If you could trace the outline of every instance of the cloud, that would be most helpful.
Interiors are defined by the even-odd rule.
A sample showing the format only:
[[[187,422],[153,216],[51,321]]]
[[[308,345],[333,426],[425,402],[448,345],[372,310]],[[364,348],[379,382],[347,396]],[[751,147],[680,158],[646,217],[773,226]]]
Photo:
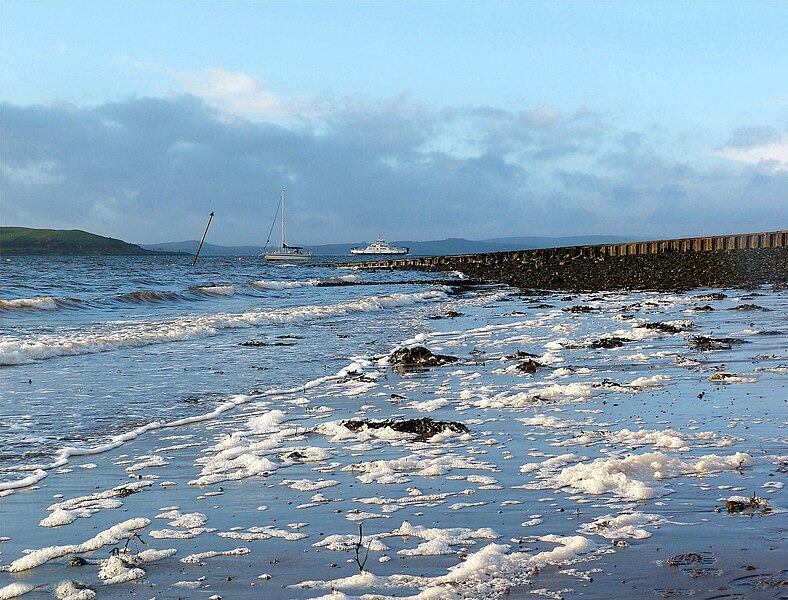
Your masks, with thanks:
[[[252,76],[242,72],[231,71],[219,68],[209,68],[195,71],[179,71],[168,69],[169,75],[181,84],[183,92],[202,99],[231,114],[260,117],[313,117],[321,114],[320,101],[307,95],[294,95],[288,96],[275,93],[267,89],[264,81],[259,76]]]
[[[406,95],[380,100],[357,97],[323,102],[324,111],[290,120],[281,118],[286,102],[279,96],[267,100],[271,119],[231,115],[220,105],[189,93],[165,98],[134,98],[90,107],[65,104],[24,106],[2,104],[2,220],[5,225],[82,229],[139,243],[193,239],[201,235],[209,211],[217,212],[209,236],[211,243],[263,244],[282,188],[288,188],[288,227],[294,243],[361,242],[383,234],[387,239],[483,238],[524,235],[621,234],[648,238],[776,229],[788,223],[788,172],[739,161],[710,163],[703,155],[696,164],[676,159],[647,133],[623,130],[609,116],[585,110],[567,114],[549,107],[517,112],[490,107],[451,107],[439,109],[414,102]],[[240,77],[234,82],[222,75],[206,84],[205,96],[261,98],[262,83]]]
[[[788,137],[785,139],[777,142],[751,146],[749,147],[730,147],[724,148],[713,153],[713,155],[735,161],[752,165],[759,165],[768,170],[779,171],[788,171]]]

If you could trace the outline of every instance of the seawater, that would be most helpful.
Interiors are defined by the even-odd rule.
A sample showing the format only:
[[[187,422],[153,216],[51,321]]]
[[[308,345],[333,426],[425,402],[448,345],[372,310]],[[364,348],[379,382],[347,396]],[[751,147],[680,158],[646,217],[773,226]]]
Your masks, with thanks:
[[[13,257],[2,262],[2,297],[0,301],[0,375],[2,382],[0,437],[0,481],[13,481],[33,469],[50,467],[64,449],[89,450],[142,426],[210,413],[228,397],[258,389],[286,388],[339,370],[352,355],[388,351],[391,344],[409,330],[410,320],[446,295],[437,287],[398,282],[437,278],[403,273],[365,274],[364,286],[354,270],[296,264],[267,263],[256,257],[204,257],[192,268],[190,257],[157,256],[125,257]]]

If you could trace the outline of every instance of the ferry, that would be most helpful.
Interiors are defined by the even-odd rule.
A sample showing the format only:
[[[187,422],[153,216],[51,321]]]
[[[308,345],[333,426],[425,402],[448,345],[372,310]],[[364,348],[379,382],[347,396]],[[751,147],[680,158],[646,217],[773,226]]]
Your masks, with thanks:
[[[404,255],[409,253],[409,247],[398,247],[387,244],[384,240],[379,238],[372,244],[370,244],[364,248],[355,247],[350,249],[350,253],[354,255]]]

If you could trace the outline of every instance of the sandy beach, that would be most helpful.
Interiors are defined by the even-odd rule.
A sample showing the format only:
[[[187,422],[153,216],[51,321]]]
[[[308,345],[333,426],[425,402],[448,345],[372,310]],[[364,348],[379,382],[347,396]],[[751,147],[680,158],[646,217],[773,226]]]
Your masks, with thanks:
[[[325,373],[315,364],[313,376],[279,389],[257,389],[229,395],[203,416],[152,427],[105,451],[71,457],[29,486],[6,484],[0,502],[0,597],[113,598],[517,598],[782,598],[787,591],[785,484],[788,461],[785,406],[788,399],[788,291],[767,286],[756,290],[697,290],[681,293],[631,292],[518,294],[514,289],[490,289],[446,297],[412,314],[411,336],[374,355],[359,346],[339,372]],[[427,368],[400,368],[390,358],[398,347],[423,347],[458,360]],[[422,417],[454,424],[425,437],[374,424],[384,419],[396,424]],[[351,341],[362,332],[341,330]]]

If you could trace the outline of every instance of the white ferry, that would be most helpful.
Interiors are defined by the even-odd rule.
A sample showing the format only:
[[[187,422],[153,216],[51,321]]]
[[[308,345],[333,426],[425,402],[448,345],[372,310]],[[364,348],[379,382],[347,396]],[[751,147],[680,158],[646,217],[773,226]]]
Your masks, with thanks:
[[[364,248],[359,248],[355,247],[350,249],[350,253],[354,255],[404,255],[409,253],[409,247],[398,247],[389,245],[382,239],[378,239],[372,244],[370,244]]]

